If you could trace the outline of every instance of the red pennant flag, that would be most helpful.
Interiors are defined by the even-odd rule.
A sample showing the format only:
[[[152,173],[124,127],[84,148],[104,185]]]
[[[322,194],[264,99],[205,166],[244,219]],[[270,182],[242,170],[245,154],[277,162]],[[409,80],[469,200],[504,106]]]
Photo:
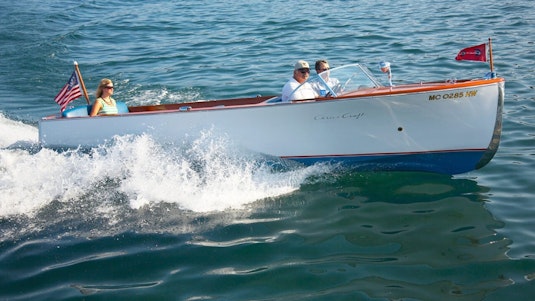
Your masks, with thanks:
[[[458,60],[463,60],[480,61],[485,62],[487,61],[486,54],[486,43],[479,45],[466,48],[462,49],[458,54],[455,59]]]

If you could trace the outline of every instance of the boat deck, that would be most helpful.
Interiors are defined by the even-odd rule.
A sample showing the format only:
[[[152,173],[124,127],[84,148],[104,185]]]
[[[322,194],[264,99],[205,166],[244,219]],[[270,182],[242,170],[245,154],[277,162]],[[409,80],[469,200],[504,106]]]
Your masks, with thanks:
[[[446,81],[436,82],[425,82],[410,84],[399,85],[391,87],[362,87],[334,98],[330,97],[324,97],[313,99],[298,100],[293,102],[306,102],[329,101],[374,96],[402,94],[444,90],[455,88],[477,86],[483,83],[487,84],[491,84],[498,81],[503,81],[503,77],[494,79],[461,80],[453,82]],[[215,100],[203,100],[191,102],[135,106],[125,106],[124,113],[142,114],[159,112],[190,111],[236,108],[240,107],[273,105],[281,102],[280,96],[275,96],[271,95],[246,98],[239,98]],[[43,119],[57,119],[66,117],[70,118],[75,117],[87,117],[88,113],[83,108],[85,107],[89,113],[90,106],[79,106],[76,114],[72,113],[48,116]]]

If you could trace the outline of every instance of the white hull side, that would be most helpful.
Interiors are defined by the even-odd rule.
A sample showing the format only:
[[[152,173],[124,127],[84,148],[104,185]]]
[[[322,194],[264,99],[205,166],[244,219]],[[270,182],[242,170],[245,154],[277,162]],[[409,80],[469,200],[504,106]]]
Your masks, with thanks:
[[[63,147],[94,146],[105,143],[117,135],[147,133],[160,142],[182,143],[186,139],[194,137],[203,130],[208,129],[226,135],[237,144],[252,151],[280,157],[308,157],[395,154],[464,150],[476,150],[483,151],[488,148],[494,134],[500,102],[500,89],[503,90],[503,82],[494,82],[487,85],[455,87],[445,90],[400,94],[281,104],[245,106],[241,108],[217,108],[205,110],[193,110],[185,112],[167,111],[86,118],[71,118],[43,119],[40,123],[40,141],[44,147]]]

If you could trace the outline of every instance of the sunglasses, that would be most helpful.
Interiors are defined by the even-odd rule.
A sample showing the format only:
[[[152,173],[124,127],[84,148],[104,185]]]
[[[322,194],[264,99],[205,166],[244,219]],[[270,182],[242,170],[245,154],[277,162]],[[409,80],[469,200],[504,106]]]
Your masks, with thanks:
[[[106,86],[104,88],[108,89],[112,89],[115,87],[113,86]]]
[[[323,69],[319,69],[317,70],[321,72],[326,71],[331,69],[329,68],[321,68]]]
[[[297,70],[302,74],[310,73],[310,69],[304,68],[299,69]]]

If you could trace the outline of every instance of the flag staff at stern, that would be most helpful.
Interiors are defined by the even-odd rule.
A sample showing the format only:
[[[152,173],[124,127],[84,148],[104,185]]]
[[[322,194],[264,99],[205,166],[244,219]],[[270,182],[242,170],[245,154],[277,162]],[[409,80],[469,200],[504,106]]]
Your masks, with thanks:
[[[91,104],[86,88],[77,62],[75,61],[74,60],[74,65],[76,73],[77,73],[80,84],[82,88],[83,93],[87,103],[89,105]]]
[[[60,106],[62,112],[66,109],[67,105],[72,101],[82,96],[82,89],[88,105],[91,104],[80,72],[78,67],[78,63],[75,61],[74,63],[75,69],[68,81],[54,99],[56,103]]]
[[[458,60],[465,60],[476,61],[487,62],[487,47],[486,49],[487,44],[485,43],[479,45],[468,47],[461,50],[457,55],[455,59]],[[492,48],[491,38],[488,39],[490,70],[492,74],[494,71],[493,61]]]
[[[488,40],[489,48],[489,54],[490,64],[490,68],[491,72],[494,72],[493,61],[492,46],[491,39],[490,36]]]

